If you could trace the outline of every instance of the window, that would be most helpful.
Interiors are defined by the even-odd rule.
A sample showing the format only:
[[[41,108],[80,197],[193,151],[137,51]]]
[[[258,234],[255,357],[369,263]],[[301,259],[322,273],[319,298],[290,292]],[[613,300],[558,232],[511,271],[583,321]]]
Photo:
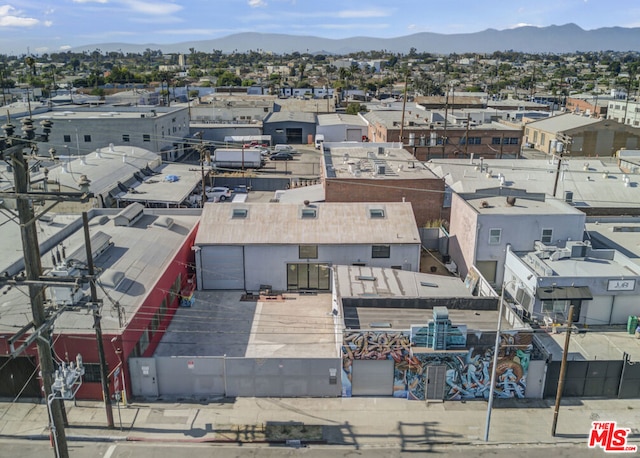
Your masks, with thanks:
[[[246,218],[248,214],[248,210],[247,209],[235,208],[232,212],[232,218],[235,219],[241,219]]]
[[[513,144],[518,145],[519,143],[519,138],[517,137],[512,137],[514,138],[509,138],[509,144]]]
[[[70,143],[71,141],[71,136],[69,135],[64,135],[63,137],[63,141],[66,143]]]
[[[317,217],[317,213],[316,209],[312,208],[303,208],[301,212],[301,217],[304,219],[316,218]]]
[[[372,258],[390,258],[390,245],[373,245],[372,248]]]
[[[549,244],[552,242],[553,230],[551,229],[542,229],[542,231],[541,242],[545,244]]]
[[[91,136],[92,135],[84,135],[84,142],[87,143],[92,141]]]
[[[545,145],[546,134],[544,133],[542,133],[540,139],[541,139],[540,141],[542,145]]]
[[[150,135],[148,134],[143,134],[143,141],[146,142],[150,142]]]
[[[153,316],[151,322],[151,327],[150,329],[152,337],[155,334],[158,329],[160,325],[160,321],[159,311],[157,311]]]
[[[317,259],[318,257],[318,249],[317,245],[300,245],[299,248],[299,258],[302,259]]]
[[[83,382],[88,383],[100,383],[101,381],[100,364],[96,363],[82,363],[85,371],[83,378]],[[108,374],[108,368],[107,371]]]
[[[500,145],[501,141],[501,138],[499,137],[492,137],[492,141],[491,144],[494,145]]]
[[[496,245],[500,244],[501,236],[501,229],[497,228],[493,228],[495,229],[490,229],[489,234],[489,244],[492,245]]]
[[[370,209],[369,211],[370,215],[370,218],[384,218],[385,216],[385,214],[384,209],[378,208],[374,209]]]
[[[473,145],[480,145],[481,143],[481,137],[469,137],[468,140],[468,144]]]
[[[542,301],[542,313],[564,313],[567,305],[568,305],[568,301]]]
[[[130,142],[130,135],[128,134],[123,134],[122,137],[122,141],[125,142]]]

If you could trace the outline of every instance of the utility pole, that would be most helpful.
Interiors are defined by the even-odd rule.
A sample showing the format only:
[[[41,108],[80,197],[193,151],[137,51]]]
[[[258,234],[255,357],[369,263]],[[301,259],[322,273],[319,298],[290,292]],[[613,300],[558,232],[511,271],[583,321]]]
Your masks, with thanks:
[[[555,437],[559,411],[563,390],[566,371],[567,358],[568,352],[573,321],[574,305],[571,305],[569,309],[568,321],[567,326],[560,373],[556,397],[552,427],[552,436]]]
[[[553,196],[555,199],[556,195],[559,177],[563,155],[562,151],[558,157],[558,163],[556,172],[555,176],[553,192]]]
[[[401,145],[404,145],[403,136],[404,132],[405,116],[405,112],[407,96],[408,80],[409,71],[408,68],[405,77],[405,83],[403,97],[403,103],[401,121],[400,133],[399,137]]]
[[[20,228],[24,262],[24,276],[19,280],[28,286],[31,309],[33,320],[10,338],[11,356],[14,357],[28,347],[31,343],[36,342],[43,388],[48,406],[52,438],[56,446],[55,451],[57,458],[68,458],[69,454],[65,431],[66,421],[63,399],[56,390],[58,380],[54,381],[54,366],[51,343],[51,327],[55,318],[65,310],[62,306],[48,318],[44,304],[44,289],[46,284],[59,284],[60,278],[54,281],[42,280],[42,265],[37,234],[36,222],[39,216],[52,208],[60,201],[69,201],[86,202],[92,195],[87,190],[79,192],[66,193],[30,192],[29,165],[23,154],[23,149],[30,147],[35,151],[35,142],[47,142],[52,124],[48,119],[40,123],[43,128],[43,134],[36,136],[32,118],[22,118],[23,137],[14,135],[15,127],[9,119],[2,128],[5,132],[4,137],[0,137],[0,159],[10,161],[13,168],[14,184],[14,192],[0,192],[0,198],[15,198],[17,218]],[[56,201],[36,215],[32,204],[33,200],[48,200]],[[13,344],[33,327],[32,333],[21,346],[19,350],[14,351]],[[76,283],[77,278],[66,279],[67,284]]]
[[[88,212],[82,212],[83,225],[87,260],[88,273],[90,277],[91,306],[93,313],[94,323],[100,367],[101,382],[105,407],[107,419],[108,428],[114,428],[114,421],[108,382],[108,373],[102,337],[101,319],[94,276],[94,267],[89,228]]]
[[[447,84],[445,99],[444,130],[442,140],[442,157],[445,158],[446,151],[447,135],[447,130],[448,108],[448,86]]]
[[[4,127],[6,134],[6,144],[12,145],[2,151],[2,155],[10,154],[13,167],[17,209],[19,220],[25,268],[26,280],[37,282],[42,274],[42,265],[35,223],[36,219],[28,193],[28,179],[29,173],[28,164],[24,157],[22,149],[35,139],[34,130],[31,119],[23,119],[23,130],[27,141],[13,137],[13,127],[9,122]],[[52,393],[55,369],[50,345],[51,333],[50,329],[46,329],[40,337],[36,340],[43,386],[46,400]],[[55,430],[53,432],[58,448],[58,458],[68,458],[69,454],[66,438],[62,399],[57,399],[50,404],[50,412]],[[44,287],[40,284],[30,283],[28,287],[34,326],[37,330],[47,319],[44,306]],[[44,136],[47,141],[51,125],[50,120],[48,124],[43,124],[45,132]]]

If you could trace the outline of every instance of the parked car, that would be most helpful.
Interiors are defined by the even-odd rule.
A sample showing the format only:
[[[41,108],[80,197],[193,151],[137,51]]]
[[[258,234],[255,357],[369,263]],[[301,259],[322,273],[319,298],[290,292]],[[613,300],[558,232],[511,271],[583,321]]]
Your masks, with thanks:
[[[214,187],[212,188],[207,188],[205,191],[208,201],[217,202],[223,202],[232,198],[232,191],[227,187]]]
[[[233,190],[234,193],[236,194],[243,193],[247,193],[249,192],[249,188],[245,185],[236,185]]]
[[[270,160],[274,161],[275,160],[293,160],[293,156],[291,153],[284,151],[280,151],[275,153],[270,156]]]

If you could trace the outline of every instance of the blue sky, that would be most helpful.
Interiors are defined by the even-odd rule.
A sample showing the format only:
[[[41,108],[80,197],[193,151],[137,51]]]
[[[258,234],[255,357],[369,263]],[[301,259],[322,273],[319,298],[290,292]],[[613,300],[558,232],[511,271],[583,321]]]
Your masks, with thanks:
[[[113,42],[141,44],[160,44],[209,39],[247,31],[319,36],[329,38],[346,38],[355,36],[394,37],[420,32],[453,33],[470,33],[492,28],[501,30],[522,25],[544,26],[574,23],[586,30],[609,26],[640,27],[640,2],[636,0],[401,0],[217,0],[15,0],[5,3],[0,0],[0,52],[17,54],[55,52],[77,46]]]

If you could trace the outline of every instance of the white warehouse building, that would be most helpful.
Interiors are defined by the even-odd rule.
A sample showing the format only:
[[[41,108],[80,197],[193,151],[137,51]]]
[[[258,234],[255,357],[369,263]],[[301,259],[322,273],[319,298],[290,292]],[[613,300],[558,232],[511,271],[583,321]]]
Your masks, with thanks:
[[[331,287],[331,265],[349,265],[393,268],[419,272],[421,248],[420,238],[410,202],[398,203],[354,203],[294,204],[254,203],[206,204],[203,210],[201,222],[195,242],[197,289],[222,289],[259,291],[267,284],[273,291],[329,291]]]

